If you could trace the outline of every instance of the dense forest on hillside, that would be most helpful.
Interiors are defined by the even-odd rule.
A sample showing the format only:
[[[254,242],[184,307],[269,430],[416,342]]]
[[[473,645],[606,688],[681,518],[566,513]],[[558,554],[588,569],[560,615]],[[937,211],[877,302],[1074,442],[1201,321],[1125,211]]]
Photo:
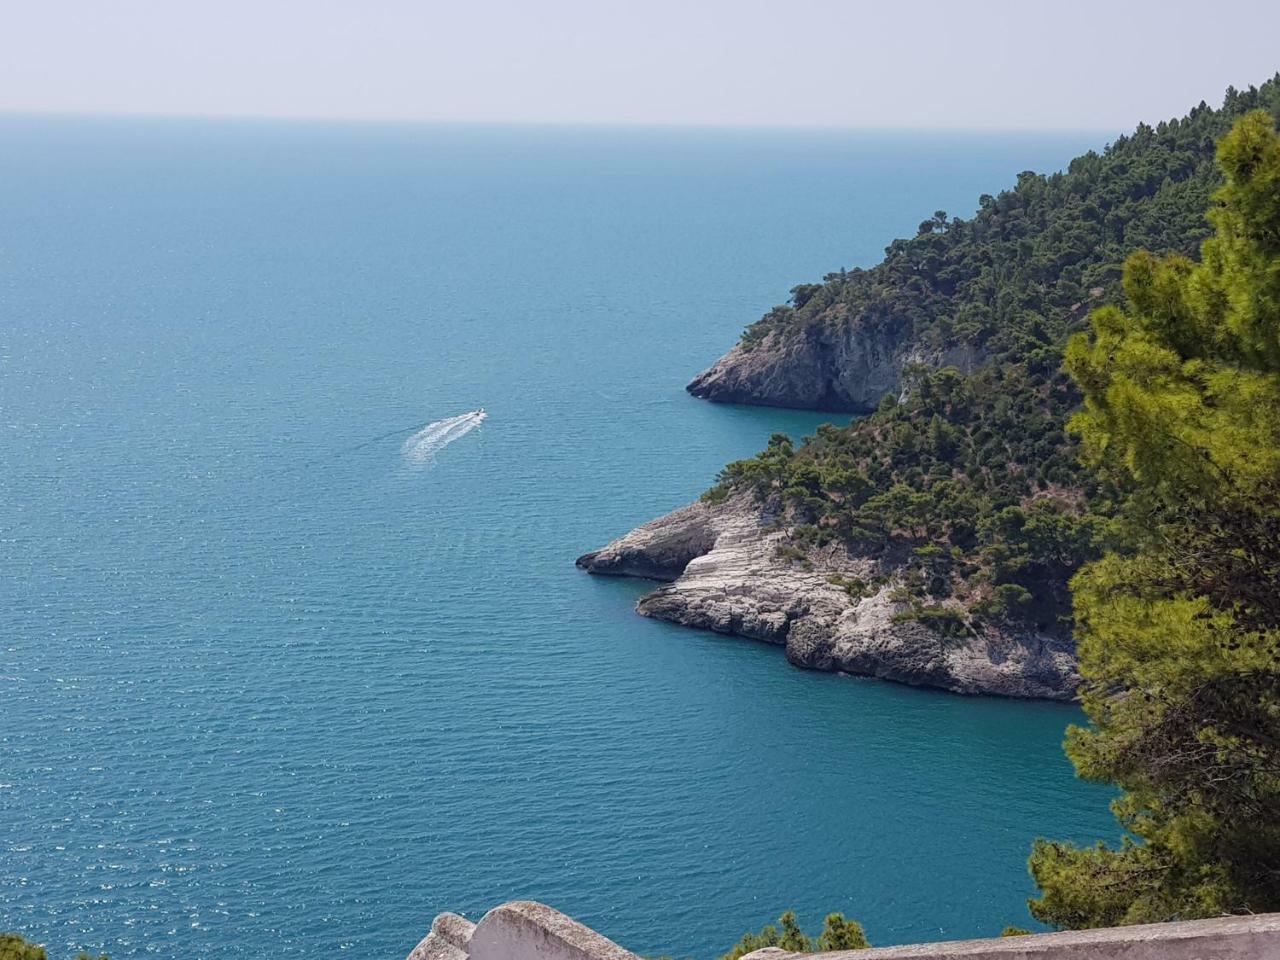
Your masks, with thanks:
[[[1216,143],[1248,110],[1263,109],[1280,118],[1280,74],[1258,88],[1229,90],[1220,110],[1200,104],[1184,118],[1138,129],[1102,151],[1078,157],[1065,172],[1044,176],[1024,172],[1012,190],[983,198],[972,220],[951,219],[941,212],[921,224],[918,236],[889,245],[884,262],[869,270],[845,271],[794,289],[791,306],[777,308],[743,335],[747,346],[769,331],[832,323],[886,324],[933,342],[981,341],[994,359],[973,375],[921,367],[908,371],[903,398],[887,397],[877,412],[846,427],[825,426],[798,446],[779,434],[760,456],[728,465],[705,498],[715,502],[744,487],[784,503],[792,542],[781,549],[801,564],[811,548],[839,541],[857,553],[880,556],[898,580],[909,612],[944,633],[973,629],[986,618],[1020,618],[1052,632],[1070,629],[1069,576],[1094,553],[1096,518],[1108,514],[1114,494],[1105,481],[1085,474],[1064,423],[1081,396],[1061,367],[1066,338],[1086,325],[1090,308],[1121,301],[1120,278],[1125,258],[1136,249],[1194,256],[1211,229],[1205,211],[1222,178],[1213,161]],[[874,589],[878,583],[847,582],[851,594]]]
[[[862,327],[892,326],[896,332],[938,342],[980,341],[1003,355],[1023,355],[1060,342],[1072,307],[1092,297],[1113,295],[1126,257],[1136,249],[1193,254],[1210,232],[1204,214],[1220,176],[1214,164],[1214,147],[1236,119],[1255,107],[1280,112],[1279,75],[1256,89],[1228,91],[1221,110],[1200,103],[1185,117],[1151,126],[1143,124],[1099,153],[1092,151],[1071,161],[1066,171],[1047,176],[1023,171],[1013,189],[979,198],[979,211],[970,219],[951,219],[942,210],[921,223],[916,238],[896,240],[886,248],[884,261],[874,267],[833,272],[821,282],[793,287],[791,304],[777,307],[743,333],[747,345],[773,329],[798,330],[812,324],[854,323]]]

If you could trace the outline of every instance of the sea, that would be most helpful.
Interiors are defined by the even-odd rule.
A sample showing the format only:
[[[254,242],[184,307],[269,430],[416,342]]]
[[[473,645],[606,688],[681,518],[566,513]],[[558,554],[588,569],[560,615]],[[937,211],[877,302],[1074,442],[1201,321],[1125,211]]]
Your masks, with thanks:
[[[815,934],[829,911],[860,919],[874,944],[996,935],[1005,924],[1029,925],[1026,858],[1034,838],[1116,839],[1108,788],[1078,781],[1060,746],[1076,707],[956,695],[792,668],[777,647],[641,619],[632,605],[652,584],[583,575],[573,558],[699,495],[727,462],[754,454],[775,431],[798,437],[849,416],[706,404],[683,387],[796,284],[879,260],[886,245],[940,210],[964,217],[1026,169],[1051,171],[1109,138],[1105,132],[985,133],[382,124],[14,116],[0,117],[0,927],[47,944],[54,960],[85,950],[124,958],[403,957],[445,909],[474,918],[507,899],[538,899],[642,954],[711,959],[788,908]]]

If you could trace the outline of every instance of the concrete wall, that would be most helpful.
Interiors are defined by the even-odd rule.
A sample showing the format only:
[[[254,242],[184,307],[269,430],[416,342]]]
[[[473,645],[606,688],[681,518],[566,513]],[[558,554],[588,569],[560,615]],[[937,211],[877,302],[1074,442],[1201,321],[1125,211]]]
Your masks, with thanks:
[[[821,954],[821,960],[1280,960],[1280,914],[1262,915],[989,939],[890,947]],[[453,914],[441,914],[407,960],[641,960],[634,954],[550,907],[529,901],[517,901],[494,908],[475,924]],[[809,960],[820,955],[790,953],[772,948],[747,955],[752,960]]]
[[[822,960],[1280,960],[1280,913],[1247,917],[1237,917],[978,940],[900,946],[821,954]],[[816,957],[820,955],[791,953],[770,948],[747,955],[754,960],[778,960]]]
[[[431,931],[409,956],[407,960],[641,960],[612,941],[550,907],[531,901],[515,901],[493,908],[475,925],[453,914],[443,914],[433,923]]]

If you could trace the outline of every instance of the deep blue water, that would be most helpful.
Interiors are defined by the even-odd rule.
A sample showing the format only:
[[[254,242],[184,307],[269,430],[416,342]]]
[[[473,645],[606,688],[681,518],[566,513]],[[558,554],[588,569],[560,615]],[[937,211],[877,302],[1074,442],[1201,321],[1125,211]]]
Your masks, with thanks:
[[[861,917],[875,943],[981,935],[1027,919],[1025,857],[1033,836],[1111,837],[1106,791],[1076,782],[1059,746],[1073,708],[969,698],[790,669],[779,649],[645,621],[630,611],[644,585],[589,578],[572,568],[575,555],[699,494],[725,461],[754,453],[774,430],[805,433],[823,416],[709,405],[686,397],[682,385],[794,284],[877,259],[885,244],[940,208],[962,215],[1025,168],[1054,168],[1104,137],[578,130],[6,118],[0,125],[0,926],[49,943],[56,957],[82,947],[125,957],[403,956],[443,908],[472,914],[517,896],[550,902],[641,953],[708,956],[792,906],[810,928],[830,909]],[[484,405],[491,420],[416,466],[400,450],[411,429]]]

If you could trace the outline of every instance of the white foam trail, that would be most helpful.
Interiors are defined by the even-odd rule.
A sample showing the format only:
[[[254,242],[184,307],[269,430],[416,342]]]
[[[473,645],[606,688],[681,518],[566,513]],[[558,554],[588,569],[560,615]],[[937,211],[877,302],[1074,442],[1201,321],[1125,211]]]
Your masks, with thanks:
[[[473,411],[462,415],[440,420],[429,424],[406,440],[402,449],[404,457],[413,462],[421,462],[429,458],[438,450],[467,434],[483,423],[487,416],[481,411]]]

